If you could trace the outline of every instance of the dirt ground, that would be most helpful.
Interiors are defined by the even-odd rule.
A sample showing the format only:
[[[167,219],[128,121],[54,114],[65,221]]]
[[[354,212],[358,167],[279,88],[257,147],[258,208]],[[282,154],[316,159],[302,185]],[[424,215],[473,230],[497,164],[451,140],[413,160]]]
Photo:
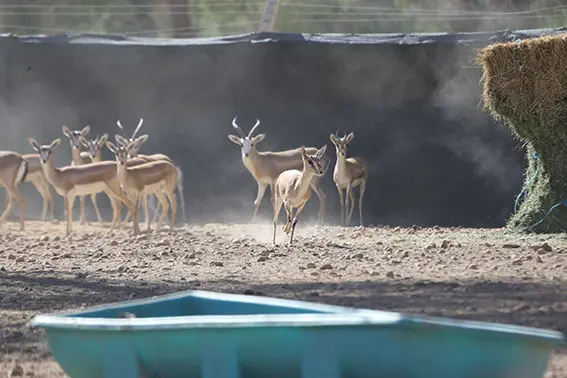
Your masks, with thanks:
[[[526,325],[567,331],[567,239],[566,235],[544,236],[510,234],[501,229],[486,229],[318,227],[299,223],[296,235],[296,245],[271,247],[271,226],[267,224],[186,226],[176,230],[130,237],[129,228],[108,235],[106,225],[74,226],[74,235],[65,238],[64,223],[28,221],[26,232],[19,232],[15,223],[3,224],[0,236],[0,376],[65,377],[64,373],[50,355],[41,330],[31,329],[27,324],[32,317],[40,313],[150,296],[186,289],[196,289],[265,295],[333,304]],[[553,357],[546,377],[567,378],[567,354],[559,350]],[[278,230],[278,242],[283,244],[286,240],[282,232]]]

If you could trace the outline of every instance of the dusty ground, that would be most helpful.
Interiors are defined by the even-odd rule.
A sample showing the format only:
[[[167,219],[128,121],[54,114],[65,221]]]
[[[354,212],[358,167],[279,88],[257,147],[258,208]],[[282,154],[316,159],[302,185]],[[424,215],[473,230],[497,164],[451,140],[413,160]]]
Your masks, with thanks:
[[[4,224],[0,239],[0,376],[65,377],[52,358],[39,330],[30,329],[26,324],[35,314],[143,297],[192,288],[239,293],[251,293],[334,304],[521,324],[567,331],[567,236],[520,236],[506,233],[502,230],[459,229],[347,228],[299,225],[296,236],[297,246],[271,248],[271,228],[267,225],[229,225],[209,224],[131,238],[124,230],[107,236],[106,227],[75,225],[75,234],[69,238],[64,237],[64,223],[27,222],[27,232],[18,232],[14,223]],[[567,356],[558,351],[551,361],[548,377],[567,377]],[[280,232],[277,240],[284,242],[284,235]]]

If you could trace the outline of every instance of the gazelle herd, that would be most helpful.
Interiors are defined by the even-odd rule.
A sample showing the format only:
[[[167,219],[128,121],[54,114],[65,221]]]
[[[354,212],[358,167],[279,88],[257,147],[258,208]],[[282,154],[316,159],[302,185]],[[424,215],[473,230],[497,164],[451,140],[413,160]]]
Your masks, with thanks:
[[[18,189],[22,182],[31,182],[43,199],[42,220],[54,219],[54,202],[51,192],[51,186],[64,198],[65,206],[67,235],[72,231],[72,215],[76,197],[80,198],[80,223],[85,224],[85,196],[90,197],[99,222],[103,222],[95,196],[102,192],[109,197],[113,213],[113,218],[109,231],[122,224],[121,208],[124,204],[128,210],[126,221],[131,217],[134,235],[139,233],[139,211],[143,202],[148,232],[157,212],[150,218],[148,197],[154,194],[161,206],[161,215],[157,223],[156,230],[160,229],[171,207],[171,229],[175,226],[177,209],[176,188],[180,196],[182,215],[185,222],[185,211],[182,181],[182,170],[166,155],[160,153],[148,155],[138,153],[149,135],[137,136],[143,122],[141,118],[131,137],[126,137],[121,122],[117,121],[120,134],[115,134],[115,143],[109,141],[108,133],[89,140],[90,126],[86,126],[79,130],[72,130],[63,125],[62,131],[71,146],[71,160],[68,166],[55,167],[51,157],[61,142],[61,137],[43,145],[31,137],[27,139],[36,154],[21,154],[11,151],[0,151],[0,183],[6,190],[6,208],[0,217],[0,224],[12,213],[15,204],[19,206],[20,228],[24,229],[25,200]],[[257,192],[252,220],[256,219],[266,188],[270,187],[270,199],[274,210],[273,229],[273,244],[276,240],[277,219],[283,205],[287,215],[287,222],[283,230],[290,235],[289,242],[291,245],[297,222],[313,190],[319,199],[319,223],[324,223],[326,195],[322,188],[322,180],[331,163],[326,144],[319,148],[302,146],[294,149],[279,151],[257,151],[257,144],[265,139],[265,134],[253,135],[260,123],[259,119],[247,135],[238,125],[235,117],[231,123],[238,135],[228,135],[228,139],[240,147],[243,164],[257,182]],[[337,159],[334,167],[333,178],[339,194],[341,209],[341,225],[349,225],[354,208],[354,188],[359,187],[359,219],[362,226],[362,209],[368,174],[368,166],[361,158],[347,157],[347,147],[354,137],[353,133],[340,137],[331,132],[330,139],[335,146]],[[103,160],[102,152],[105,145],[114,155],[116,160]],[[347,190],[345,198],[343,202],[343,190]]]
[[[289,243],[293,243],[293,236],[296,225],[313,189],[319,199],[319,224],[324,222],[326,195],[321,186],[322,179],[329,167],[331,160],[326,153],[326,143],[322,148],[306,147],[302,146],[295,149],[274,152],[268,151],[257,151],[257,144],[265,139],[265,134],[253,135],[260,123],[258,119],[248,134],[244,133],[237,123],[235,117],[232,122],[233,127],[240,136],[228,135],[229,140],[241,147],[241,157],[244,165],[256,181],[258,188],[252,220],[256,217],[261,202],[267,187],[270,186],[271,200],[274,209],[273,232],[273,243],[275,245],[277,221],[282,204],[287,212],[287,222],[283,230],[290,235]],[[362,205],[368,177],[368,165],[360,158],[346,158],[348,144],[354,139],[354,132],[340,138],[331,132],[330,139],[336,147],[337,160],[334,167],[333,179],[340,196],[341,212],[341,225],[349,225],[354,207],[354,188],[360,186],[359,205],[360,224],[362,225]],[[343,190],[346,190],[346,202],[343,204]],[[294,208],[298,208],[296,215],[292,218]]]

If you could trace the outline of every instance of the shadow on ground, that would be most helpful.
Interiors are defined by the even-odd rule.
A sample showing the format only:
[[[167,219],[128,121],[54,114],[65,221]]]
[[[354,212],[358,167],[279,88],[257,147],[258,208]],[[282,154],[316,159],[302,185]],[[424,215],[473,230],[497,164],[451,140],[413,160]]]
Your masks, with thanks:
[[[59,310],[145,297],[183,290],[194,289],[264,295],[338,305],[461,318],[508,323],[556,329],[567,333],[567,281],[556,281],[547,283],[492,281],[412,281],[404,280],[327,283],[256,284],[232,280],[175,282],[171,281],[151,282],[136,280],[109,280],[90,278],[76,278],[70,271],[67,279],[64,272],[36,271],[24,274],[0,272],[0,311],[26,311],[27,315],[20,325],[36,314]],[[18,320],[12,322],[12,326],[18,325]]]

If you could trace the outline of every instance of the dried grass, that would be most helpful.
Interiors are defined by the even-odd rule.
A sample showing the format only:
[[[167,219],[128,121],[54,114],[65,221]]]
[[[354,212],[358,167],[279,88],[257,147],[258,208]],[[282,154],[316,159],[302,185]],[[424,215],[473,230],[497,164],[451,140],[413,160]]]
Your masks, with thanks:
[[[528,168],[526,172],[526,181],[530,179],[535,171],[536,164],[532,153],[537,153],[541,166],[539,175],[531,184],[528,197],[519,210],[509,221],[509,226],[524,228],[540,220],[551,206],[567,197],[567,34],[553,35],[516,42],[493,44],[481,50],[476,59],[483,69],[482,79],[484,108],[492,113],[495,118],[505,120],[515,135],[526,143],[528,152]],[[536,231],[564,231],[559,222],[550,223],[544,221]],[[560,209],[560,217],[565,218],[563,223],[567,224],[567,211]]]

